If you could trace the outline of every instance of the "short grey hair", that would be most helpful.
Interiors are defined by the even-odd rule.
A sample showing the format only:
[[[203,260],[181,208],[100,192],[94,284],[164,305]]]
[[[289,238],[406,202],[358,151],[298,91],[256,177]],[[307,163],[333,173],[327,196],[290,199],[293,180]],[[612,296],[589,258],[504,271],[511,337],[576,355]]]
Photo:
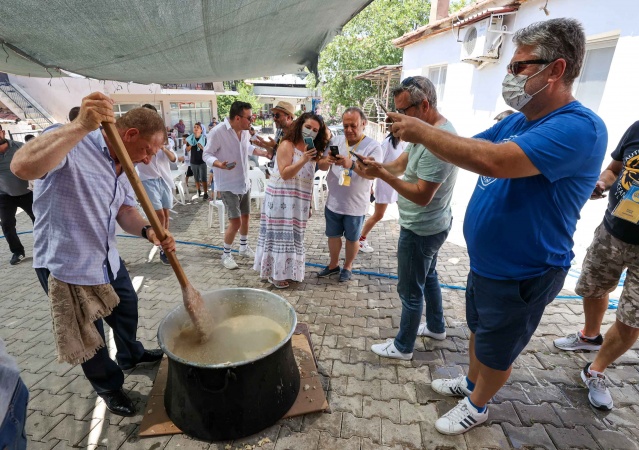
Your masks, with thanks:
[[[570,86],[580,73],[585,55],[586,37],[582,24],[574,18],[558,18],[531,24],[517,31],[513,37],[513,43],[517,46],[530,46],[534,48],[533,53],[538,58],[552,61],[561,58],[567,61],[563,79],[565,85]]]
[[[428,78],[421,76],[410,77],[405,78],[400,85],[394,88],[391,92],[394,98],[404,92],[408,92],[410,101],[412,105],[419,105],[425,98],[429,103],[431,108],[435,110],[437,109],[437,95],[435,86]]]
[[[368,120],[367,119],[366,115],[362,109],[358,107],[352,106],[353,107],[349,107],[343,112],[342,117],[346,114],[349,113],[354,113],[358,114],[361,118],[362,122],[366,122]]]

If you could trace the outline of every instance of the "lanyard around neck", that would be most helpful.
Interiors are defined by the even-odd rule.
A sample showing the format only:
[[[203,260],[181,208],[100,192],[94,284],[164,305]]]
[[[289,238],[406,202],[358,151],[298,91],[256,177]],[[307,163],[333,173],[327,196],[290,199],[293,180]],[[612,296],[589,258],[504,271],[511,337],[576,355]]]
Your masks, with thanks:
[[[350,153],[354,153],[357,149],[358,147],[365,137],[365,135],[363,135],[360,139],[353,147],[350,147],[347,140],[346,139],[346,144],[348,152]],[[352,151],[351,149],[352,148]]]

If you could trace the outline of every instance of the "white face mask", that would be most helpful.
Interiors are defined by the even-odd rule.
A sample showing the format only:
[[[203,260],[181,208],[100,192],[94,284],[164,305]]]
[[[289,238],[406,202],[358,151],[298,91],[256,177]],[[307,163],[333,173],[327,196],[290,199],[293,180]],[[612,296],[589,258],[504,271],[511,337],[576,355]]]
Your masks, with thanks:
[[[502,95],[505,102],[508,106],[518,111],[519,111],[537,94],[548,86],[547,84],[532,95],[525,92],[525,86],[527,81],[538,74],[545,69],[549,65],[547,65],[536,73],[530,76],[520,75],[514,75],[510,73],[507,73],[502,83]]]
[[[313,139],[315,139],[318,134],[318,132],[316,132],[308,128],[304,127],[302,129],[302,133],[303,137],[310,137]]]

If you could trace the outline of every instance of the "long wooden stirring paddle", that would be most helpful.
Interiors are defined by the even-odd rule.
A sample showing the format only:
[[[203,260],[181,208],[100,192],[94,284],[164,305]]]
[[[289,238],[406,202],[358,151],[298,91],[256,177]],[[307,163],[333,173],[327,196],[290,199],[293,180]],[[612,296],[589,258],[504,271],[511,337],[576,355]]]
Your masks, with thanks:
[[[113,147],[125,173],[154,231],[159,240],[163,241],[166,237],[166,231],[160,222],[134,167],[128,153],[114,124],[103,122],[102,126],[110,142]],[[208,321],[208,312],[205,308],[201,294],[190,283],[177,257],[175,252],[166,252],[167,257],[182,289],[184,305],[199,335],[204,339],[207,335],[204,328]]]

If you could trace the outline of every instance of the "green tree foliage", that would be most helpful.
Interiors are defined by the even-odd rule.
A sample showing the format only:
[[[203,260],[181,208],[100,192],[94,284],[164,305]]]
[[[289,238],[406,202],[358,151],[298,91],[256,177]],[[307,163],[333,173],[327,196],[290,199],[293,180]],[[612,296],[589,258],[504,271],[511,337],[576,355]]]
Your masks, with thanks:
[[[253,112],[256,113],[262,108],[263,104],[253,93],[253,86],[243,82],[244,81],[237,81],[236,88],[239,95],[221,95],[217,96],[217,103],[218,119],[221,121],[228,117],[231,105],[235,101],[242,101],[250,103],[253,107]]]
[[[398,49],[392,44],[392,40],[414,29],[427,24],[430,12],[430,0],[375,0],[344,27],[341,33],[333,39],[320,54],[319,67],[320,79],[322,83],[322,96],[330,114],[335,114],[338,108],[359,105],[375,93],[369,81],[354,80],[356,75],[381,65],[400,64],[402,56],[402,49]]]

